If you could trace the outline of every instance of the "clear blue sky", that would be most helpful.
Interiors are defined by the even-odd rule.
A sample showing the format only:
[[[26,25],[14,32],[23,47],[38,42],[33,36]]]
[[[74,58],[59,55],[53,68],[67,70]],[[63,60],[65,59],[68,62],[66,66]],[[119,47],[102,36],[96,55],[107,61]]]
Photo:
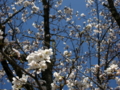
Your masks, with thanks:
[[[62,6],[65,7],[63,6],[68,6],[74,9],[74,13],[76,11],[79,11],[79,13],[83,13],[87,14],[88,13],[86,9],[85,0],[63,0],[63,2]],[[7,90],[11,89],[11,84],[6,84],[8,85],[3,86],[5,85],[2,86],[1,84],[0,89],[7,89]],[[112,83],[110,84],[114,86],[114,83]],[[3,80],[3,82],[4,82],[4,81]],[[67,89],[66,88],[66,90],[67,90]]]
[[[72,8],[76,11],[80,11],[81,13],[86,11],[86,9],[85,0],[63,0],[63,6],[71,6],[71,8]]]
[[[63,0],[63,2],[62,7],[67,6],[72,7],[70,8],[74,9],[74,12],[79,11],[79,13],[86,13],[86,9],[85,2],[84,0]],[[11,83],[7,83],[5,78],[4,80],[3,78],[3,81],[2,82],[7,84],[3,85],[5,84],[1,85],[3,84],[0,85],[0,89],[5,89],[10,90],[11,88]],[[66,88],[66,90],[67,90],[67,89]]]

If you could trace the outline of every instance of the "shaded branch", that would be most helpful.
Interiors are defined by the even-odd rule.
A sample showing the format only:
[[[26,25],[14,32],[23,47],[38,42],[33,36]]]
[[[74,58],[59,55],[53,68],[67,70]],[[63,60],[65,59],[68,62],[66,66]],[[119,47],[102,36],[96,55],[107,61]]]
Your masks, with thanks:
[[[44,50],[46,48],[50,48],[50,29],[49,24],[50,26],[49,20],[49,16],[50,8],[49,10],[50,5],[49,0],[42,0],[43,5],[44,9],[43,12],[44,10],[44,16],[43,14],[44,18],[43,16],[44,20],[44,34],[45,32],[44,37]],[[53,67],[52,63],[47,63],[47,69],[44,71],[42,71],[42,79],[46,81],[45,85],[47,89],[47,90],[51,90],[52,76],[52,65]]]
[[[6,73],[10,82],[12,82],[14,80],[12,79],[14,76],[6,61],[6,60],[2,61],[1,62],[2,66]]]
[[[12,18],[17,14],[22,11],[25,7],[22,8],[16,12],[11,16],[6,19],[3,23],[0,24],[4,25],[5,24]]]
[[[114,1],[112,0],[106,0],[108,1],[108,5],[103,4],[105,5],[104,6],[108,8],[111,13],[113,18],[114,18],[117,23],[120,29],[120,16],[117,10],[114,5]]]
[[[39,79],[35,79],[37,78],[35,77],[29,73],[24,69],[18,65],[8,56],[2,51],[0,51],[1,52],[3,56],[5,56],[8,61],[9,61],[16,67],[22,71],[26,74],[28,75],[35,80],[40,90],[43,90],[38,80]]]

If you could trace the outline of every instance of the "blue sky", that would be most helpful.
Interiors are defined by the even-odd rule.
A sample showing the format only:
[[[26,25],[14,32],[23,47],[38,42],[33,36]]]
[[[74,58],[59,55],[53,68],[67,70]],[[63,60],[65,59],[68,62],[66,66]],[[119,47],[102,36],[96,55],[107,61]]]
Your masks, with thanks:
[[[79,11],[81,13],[86,12],[86,9],[85,0],[63,0],[63,6],[71,6],[71,9],[72,7],[75,11]]]
[[[84,0],[63,0],[63,2],[62,7],[67,6],[71,7],[74,11],[74,12],[79,11],[79,13],[86,13],[86,9],[85,2]],[[10,90],[11,88],[11,84],[9,83],[5,84],[4,86],[4,84],[2,85],[1,83],[0,88],[1,89],[5,89]],[[6,83],[6,80],[4,78],[2,82]]]
[[[88,12],[87,11],[85,3],[85,0],[63,0],[63,2],[62,7],[67,6],[71,7],[74,11],[74,12],[79,11],[80,15],[82,13],[85,13],[87,15]],[[3,86],[5,85],[2,86],[1,84],[0,89],[5,89],[9,90],[11,88],[11,84],[6,84],[8,85]],[[114,83],[116,82],[110,84],[114,86],[116,84]],[[78,24],[80,24],[83,22],[81,21],[79,22],[82,22]],[[65,90],[67,90],[66,88]],[[29,24],[28,23],[28,25],[29,25]],[[4,81],[3,80],[3,82],[4,82]]]

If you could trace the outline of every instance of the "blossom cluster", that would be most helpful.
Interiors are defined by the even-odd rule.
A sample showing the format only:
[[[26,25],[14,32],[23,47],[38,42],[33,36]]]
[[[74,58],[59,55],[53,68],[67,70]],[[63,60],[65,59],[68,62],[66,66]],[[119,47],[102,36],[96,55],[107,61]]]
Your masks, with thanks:
[[[55,41],[57,44],[59,38],[62,41],[66,41],[65,43],[65,47],[63,53],[58,55],[58,52],[62,53],[56,47],[55,51],[57,59],[55,59],[55,64],[53,63],[54,70],[51,70],[55,73],[53,75],[55,79],[54,79],[52,84],[51,85],[53,89],[54,90],[58,89],[60,86],[60,89],[63,85],[68,86],[69,90],[76,90],[73,88],[77,88],[79,90],[91,89],[95,87],[95,82],[92,88],[92,81],[98,82],[97,78],[93,78],[97,76],[99,76],[101,82],[108,81],[114,76],[120,74],[120,71],[118,71],[118,65],[114,64],[110,64],[110,67],[109,65],[109,61],[108,59],[112,60],[112,56],[116,58],[117,54],[116,56],[113,51],[116,47],[114,47],[115,42],[119,42],[119,38],[117,41],[117,28],[114,24],[114,20],[112,20],[109,13],[104,12],[104,8],[103,10],[100,5],[99,9],[91,8],[89,15],[93,15],[89,17],[91,18],[87,18],[87,14],[82,13],[80,14],[78,10],[75,14],[74,14],[73,9],[70,7],[64,6],[66,7],[62,10],[58,10],[58,6],[62,5],[63,0],[54,0],[57,1],[50,5],[45,5],[43,8],[43,3],[41,7],[39,3],[38,5],[38,2],[43,2],[43,0],[36,1],[34,0],[16,0],[15,4],[19,6],[23,5],[24,9],[24,10],[20,11],[20,15],[22,12],[21,18],[23,22],[27,22],[28,19],[34,19],[33,26],[33,27],[38,29],[38,32],[34,31],[35,30],[28,29],[28,34],[32,36],[31,38],[35,38],[35,42],[34,39],[30,39],[30,41],[27,41],[23,42],[23,49],[26,53],[30,52],[36,48],[38,44],[38,48],[39,46],[39,41],[44,40],[44,23],[47,23],[46,22],[39,20],[35,21],[34,14],[36,15],[43,16],[44,12],[42,9],[47,7],[50,6],[50,10],[52,8],[56,10],[57,12],[53,13],[53,11],[49,16],[50,19],[53,24],[53,27],[51,27],[51,30],[53,30],[51,36],[55,35],[56,39]],[[43,50],[39,49],[38,51],[35,51],[29,54],[26,59],[27,59],[28,63],[27,64],[29,65],[28,70],[34,71],[38,74],[46,69],[47,69],[47,62],[51,64],[50,56],[53,54],[52,49],[47,49]],[[18,89],[27,81],[26,79],[15,77],[17,78],[13,78],[13,88],[18,88]],[[95,65],[92,69],[92,65],[88,62],[94,62],[93,58],[94,56],[96,61],[96,59],[100,60],[100,65]],[[87,4],[85,5],[88,7],[92,6],[94,3],[98,4],[93,0],[85,0]],[[17,49],[13,48],[12,49],[12,53],[15,54],[22,59],[22,57],[20,57],[20,53]],[[19,26],[16,23],[15,27],[15,34],[19,34],[18,33],[22,34],[19,29],[16,25]],[[78,26],[75,18],[74,15],[81,21],[83,21],[81,19],[85,20],[83,24],[79,22],[80,26],[79,24]],[[58,23],[56,27],[56,23],[57,19],[61,24],[62,22],[62,20],[66,20],[67,24],[63,21],[63,25],[62,27],[60,23],[59,25]],[[18,10],[17,6],[12,5],[15,6],[11,9],[15,12]],[[0,39],[3,38],[3,33],[0,29]],[[14,35],[13,30],[9,30],[9,32],[12,37],[13,33]],[[120,85],[120,79],[116,78],[117,83]],[[106,70],[102,69],[104,65],[109,66],[108,68],[105,67]],[[92,77],[85,77],[89,72],[91,76]],[[73,40],[72,45],[70,44],[69,40]],[[15,14],[9,13],[8,15],[11,16]],[[82,71],[84,70],[85,71],[82,77]],[[29,37],[30,36],[24,35],[27,38],[29,39]],[[51,41],[53,47],[55,43]],[[0,60],[2,60],[1,58],[2,56],[0,52],[0,54]],[[101,15],[98,19],[97,14]],[[97,2],[101,2],[105,0],[100,0]],[[118,0],[115,0],[116,4],[118,3]],[[58,35],[59,30],[62,33]],[[86,68],[89,63],[90,67]],[[88,45],[88,49],[86,49],[86,45]],[[68,29],[63,30],[64,27]],[[51,37],[51,40],[54,38],[55,37]],[[97,11],[101,9],[103,11]],[[53,7],[54,4],[56,8]],[[27,6],[31,6],[29,7],[27,9]],[[68,33],[69,31],[69,37],[68,35],[67,37]],[[108,65],[105,64],[106,61]],[[13,21],[15,20],[11,20],[11,22]],[[105,54],[106,52],[107,50],[107,54]],[[99,54],[100,52],[100,56],[99,58]],[[91,56],[91,60],[89,60],[90,58]],[[18,19],[16,20],[19,20],[19,16]],[[54,28],[54,22],[55,26]],[[64,33],[64,35],[61,34]],[[90,49],[90,51],[87,50]],[[108,15],[109,17],[106,16]],[[21,42],[20,45],[21,47]],[[85,50],[85,55],[84,53]],[[74,68],[75,70],[72,69]],[[82,70],[81,72],[79,71]]]
[[[57,81],[58,83],[61,82],[63,80],[63,76],[59,75],[61,74],[57,72],[54,72],[53,76],[56,78],[53,80],[53,83],[51,83],[52,90],[55,90],[59,88],[58,84],[57,86]]]
[[[9,43],[8,39],[6,38],[3,37],[4,32],[0,29],[0,40],[2,40],[4,38],[4,46],[8,45]]]
[[[71,50],[69,53],[67,50],[63,52],[63,55],[67,57],[70,57],[72,54]]]
[[[28,76],[23,74],[22,77],[22,78],[17,77],[19,76],[13,77],[13,82],[12,80],[13,87],[12,85],[13,90],[19,90],[22,86],[22,85],[26,84],[28,77]]]
[[[50,58],[51,55],[53,54],[52,49],[47,49],[43,50],[39,49],[38,51],[32,52],[32,53],[28,55],[26,59],[28,60],[29,69],[36,70],[37,70],[38,75],[41,71],[41,70],[45,71],[43,70],[47,69],[47,65],[46,62],[51,63]]]
[[[109,67],[104,71],[109,75],[110,75],[116,71],[117,71],[118,67],[118,65],[116,64],[111,64],[113,65],[109,65],[111,66]]]
[[[60,81],[64,78],[58,73],[56,72],[52,75],[55,77],[55,81]]]
[[[23,4],[24,6],[25,7],[26,7],[32,4],[32,2],[25,0],[27,1],[21,0],[16,0],[18,1],[14,3],[17,5],[19,5]]]
[[[110,80],[110,76],[112,78],[115,76],[120,75],[120,73],[119,68],[117,64],[112,64],[105,70],[104,71],[104,72],[99,75],[99,78],[102,80],[106,80],[106,77],[109,77]],[[100,66],[96,64],[92,69],[91,67],[91,71],[95,74],[93,75],[97,75],[98,71],[101,71],[101,66]]]
[[[21,6],[26,7],[31,6],[31,14],[35,13],[39,11],[39,7],[37,7],[33,1],[21,0],[17,0],[17,2],[15,2],[15,4]],[[24,22],[28,21],[26,20],[30,18],[27,18],[28,11],[27,10],[27,9],[23,11],[22,16],[21,18],[23,22]],[[12,9],[15,13],[17,11],[16,7],[13,7]]]
[[[76,80],[72,80],[70,79],[66,81],[67,83],[67,87],[68,85],[69,90],[74,90],[74,88],[75,86],[80,89],[82,88],[82,90],[84,90],[89,88],[94,85],[93,84],[93,83],[89,81],[89,78],[87,77],[83,77],[83,80],[80,81]]]
[[[59,0],[58,2],[57,0],[55,7],[58,7],[62,4],[63,0]]]
[[[65,7],[64,9],[64,13],[68,14],[72,14],[73,13],[73,9],[69,8],[70,7]]]
[[[23,3],[25,8],[26,7],[31,4],[30,3],[29,1],[28,1],[24,1]]]
[[[39,9],[40,8],[34,5],[32,7],[32,13],[34,13],[38,11]]]
[[[88,77],[84,77],[84,75],[79,82],[79,80],[74,80],[76,76],[75,75],[76,70],[73,70],[68,76],[68,74],[64,76],[63,72],[59,72],[58,74],[58,72],[54,72],[53,76],[56,78],[53,80],[53,83],[51,83],[52,90],[55,90],[59,88],[59,84],[61,84],[62,85],[65,79],[65,83],[69,89],[70,90],[75,90],[74,87],[76,87],[83,90],[86,89],[87,89],[93,86],[93,82],[90,81]]]

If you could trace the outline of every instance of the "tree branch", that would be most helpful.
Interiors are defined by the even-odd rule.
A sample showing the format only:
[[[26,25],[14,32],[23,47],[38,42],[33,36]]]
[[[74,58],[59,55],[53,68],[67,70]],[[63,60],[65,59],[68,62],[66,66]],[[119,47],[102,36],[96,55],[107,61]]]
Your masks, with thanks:
[[[22,11],[25,7],[22,8],[16,12],[11,16],[6,19],[3,23],[0,24],[4,25],[5,24],[12,18],[17,14]]]
[[[113,18],[114,18],[117,23],[120,29],[120,17],[119,13],[118,13],[116,8],[115,8],[113,0],[106,0],[108,1],[108,5],[103,5],[108,8],[111,13]]]

